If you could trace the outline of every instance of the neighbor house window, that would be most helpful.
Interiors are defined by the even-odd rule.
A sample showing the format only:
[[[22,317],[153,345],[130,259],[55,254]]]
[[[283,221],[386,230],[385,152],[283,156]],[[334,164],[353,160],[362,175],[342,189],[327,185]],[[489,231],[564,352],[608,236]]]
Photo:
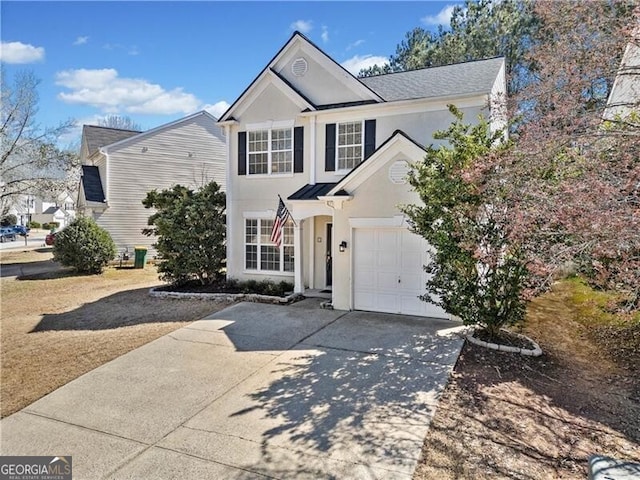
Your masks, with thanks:
[[[293,153],[292,128],[280,129],[249,131],[247,136],[248,168],[249,175],[259,175],[292,173],[293,169]]]
[[[273,223],[273,219],[245,219],[245,266],[246,270],[266,271],[277,272],[294,272],[294,266],[293,225],[290,219],[285,225],[283,229],[283,234],[282,245],[278,248],[270,239]]]
[[[363,157],[363,127],[362,122],[338,123],[337,140],[337,170],[351,170],[361,162]]]

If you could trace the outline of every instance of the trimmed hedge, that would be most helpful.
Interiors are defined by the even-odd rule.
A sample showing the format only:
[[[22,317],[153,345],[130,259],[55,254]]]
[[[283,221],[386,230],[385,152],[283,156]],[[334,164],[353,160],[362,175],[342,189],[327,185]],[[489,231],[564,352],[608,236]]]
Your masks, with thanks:
[[[53,250],[54,260],[59,262],[63,265],[72,267],[79,273],[97,274],[102,272],[104,268],[117,254],[116,246],[108,232],[97,225],[93,219],[86,217],[79,217],[63,230],[57,233]]]

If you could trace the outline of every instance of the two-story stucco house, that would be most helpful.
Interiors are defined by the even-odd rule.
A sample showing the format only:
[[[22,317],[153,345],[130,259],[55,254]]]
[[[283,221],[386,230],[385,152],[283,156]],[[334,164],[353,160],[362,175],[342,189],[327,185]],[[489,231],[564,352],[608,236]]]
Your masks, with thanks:
[[[491,111],[493,105],[502,107],[506,89],[504,60],[500,58],[365,78],[354,77],[304,36],[296,32],[220,119],[219,124],[225,128],[227,145],[227,208],[228,218],[227,265],[229,278],[292,280],[298,293],[310,289],[331,290],[334,309],[355,309],[428,316],[449,317],[441,309],[418,299],[424,293],[427,244],[411,232],[399,206],[420,201],[405,179],[411,164],[424,158],[424,146],[434,143],[433,132],[447,127],[453,119],[446,106],[453,103],[465,113],[466,120],[473,123],[479,114],[492,118],[496,129],[505,122]],[[280,248],[269,240],[280,194],[295,221],[287,223]]]
[[[142,229],[147,227],[147,221],[152,212],[141,204],[148,191],[166,189],[178,184],[192,188],[198,188],[211,181],[216,181],[224,190],[225,186],[226,145],[221,128],[216,125],[217,119],[204,110],[189,116],[144,132],[89,126],[84,126],[81,148],[82,174],[78,198],[78,210],[85,215],[92,216],[98,224],[110,233],[119,251],[133,251],[134,246],[145,246],[154,254],[153,244],[156,238],[142,235]]]

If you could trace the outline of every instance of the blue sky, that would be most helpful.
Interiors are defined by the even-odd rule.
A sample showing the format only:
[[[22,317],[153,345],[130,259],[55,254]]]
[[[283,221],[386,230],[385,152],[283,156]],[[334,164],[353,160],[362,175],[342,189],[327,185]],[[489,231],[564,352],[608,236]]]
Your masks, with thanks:
[[[0,2],[2,46],[0,56],[6,81],[11,82],[16,71],[32,70],[39,79],[40,110],[37,121],[44,126],[52,126],[71,117],[79,123],[93,123],[109,114],[128,116],[145,128],[152,128],[205,108],[217,116],[241,93],[296,30],[300,31],[346,68],[355,72],[389,56],[408,31],[418,26],[435,29],[439,23],[448,23],[452,2],[90,2]],[[70,142],[79,140],[79,128],[63,139]]]

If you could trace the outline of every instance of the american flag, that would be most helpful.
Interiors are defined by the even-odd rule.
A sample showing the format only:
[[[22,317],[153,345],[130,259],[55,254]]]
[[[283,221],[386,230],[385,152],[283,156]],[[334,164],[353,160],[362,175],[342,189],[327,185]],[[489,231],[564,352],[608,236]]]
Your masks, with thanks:
[[[271,234],[270,241],[276,244],[277,247],[280,248],[282,241],[283,231],[283,227],[290,215],[289,211],[280,197],[278,207]]]

